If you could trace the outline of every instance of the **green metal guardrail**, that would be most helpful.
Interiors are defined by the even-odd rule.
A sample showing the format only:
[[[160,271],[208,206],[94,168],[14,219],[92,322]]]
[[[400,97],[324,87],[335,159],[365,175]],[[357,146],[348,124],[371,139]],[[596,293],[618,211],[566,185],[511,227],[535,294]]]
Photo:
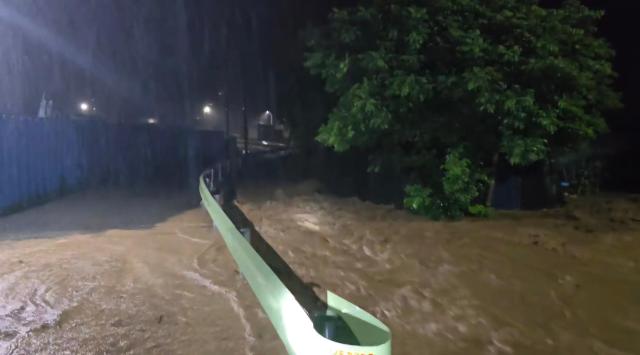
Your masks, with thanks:
[[[241,273],[243,274],[285,346],[289,354],[300,355],[391,355],[391,333],[387,326],[370,314],[353,304],[327,290],[327,308],[326,313],[310,317],[291,292],[239,231],[211,194],[202,176],[200,177],[199,189],[203,204],[212,219],[215,226],[222,236]],[[347,328],[338,326],[332,328],[330,323],[338,319],[340,324],[346,324]],[[316,328],[323,329],[323,335]],[[353,339],[345,342],[347,338]]]

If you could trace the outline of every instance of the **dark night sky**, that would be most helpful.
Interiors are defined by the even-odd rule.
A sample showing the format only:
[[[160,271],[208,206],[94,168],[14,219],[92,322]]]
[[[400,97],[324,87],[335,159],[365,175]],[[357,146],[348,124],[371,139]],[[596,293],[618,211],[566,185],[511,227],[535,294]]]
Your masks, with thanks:
[[[636,17],[640,9],[640,3],[635,1],[619,1],[585,0],[584,3],[594,8],[605,10],[605,15],[600,26],[600,31],[608,40],[616,52],[614,64],[615,69],[619,75],[616,85],[623,95],[625,109],[616,115],[612,116],[611,125],[613,129],[627,129],[633,127],[638,128],[639,122],[636,118],[640,110],[640,91],[638,87],[640,80],[640,70],[637,65],[640,61],[640,48],[637,44],[637,35],[640,31],[640,23]]]
[[[274,94],[279,75],[291,67],[290,57],[301,54],[300,30],[309,24],[324,20],[332,7],[346,2],[321,0],[302,1],[292,0],[108,0],[1,0],[0,8],[0,72],[0,112],[34,114],[43,91],[53,97],[57,108],[64,112],[75,105],[80,98],[95,98],[106,116],[122,119],[144,115],[165,115],[176,121],[178,116],[191,116],[204,101],[225,101],[218,96],[219,91],[226,91],[233,114],[237,115],[242,103],[243,92],[252,116],[267,109],[277,111]]]
[[[636,16],[640,11],[640,2],[634,1],[585,0],[584,3],[591,7],[604,10],[605,14],[600,26],[600,31],[609,41],[616,52],[614,67],[619,75],[616,84],[618,90],[622,93],[624,109],[608,114],[608,121],[611,132],[607,138],[614,150],[614,154],[606,166],[610,179],[606,182],[610,188],[640,192],[640,167],[638,163],[640,154],[640,140],[638,136],[640,132],[640,67],[640,50],[637,37],[640,32],[640,22]]]
[[[273,106],[272,88],[275,84],[269,35],[275,19],[270,2],[250,0],[194,0],[184,1],[162,0],[55,0],[1,0],[0,8],[0,113],[35,115],[43,92],[54,101],[54,108],[63,115],[76,111],[79,101],[95,98],[97,110],[108,119],[123,120],[137,120],[152,116],[159,117],[161,122],[189,120],[200,114],[204,103],[214,103],[217,115],[222,113],[224,104],[228,100],[234,127],[238,121],[244,100],[251,119]]]
[[[616,53],[614,61],[614,70],[619,74],[615,84],[616,88],[622,95],[624,108],[615,112],[610,112],[606,114],[610,132],[600,139],[599,145],[610,153],[606,156],[603,175],[605,188],[613,190],[622,190],[640,193],[640,166],[637,162],[640,155],[640,140],[638,136],[640,132],[640,89],[638,85],[640,81],[640,48],[637,44],[637,35],[640,31],[640,23],[636,17],[640,10],[640,1],[581,0],[583,4],[594,9],[604,10],[605,14],[599,26],[600,34],[607,39]],[[556,6],[562,2],[561,0],[542,0],[543,5]]]

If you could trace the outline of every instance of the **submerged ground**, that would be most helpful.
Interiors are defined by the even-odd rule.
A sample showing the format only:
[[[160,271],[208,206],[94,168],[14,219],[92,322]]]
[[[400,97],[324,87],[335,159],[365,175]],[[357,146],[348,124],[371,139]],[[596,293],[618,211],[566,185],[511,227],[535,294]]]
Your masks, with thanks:
[[[550,211],[502,213],[490,220],[468,219],[457,222],[431,222],[385,206],[317,194],[313,183],[278,188],[271,186],[244,188],[237,202],[262,235],[305,281],[315,285],[318,292],[328,288],[376,315],[392,328],[394,354],[487,354],[496,353],[537,354],[640,354],[640,196],[607,196],[574,200],[566,207]],[[132,193],[105,191],[79,194],[11,216],[0,218],[0,354],[69,353],[284,354],[276,335],[203,210],[194,205],[197,198],[180,193]]]

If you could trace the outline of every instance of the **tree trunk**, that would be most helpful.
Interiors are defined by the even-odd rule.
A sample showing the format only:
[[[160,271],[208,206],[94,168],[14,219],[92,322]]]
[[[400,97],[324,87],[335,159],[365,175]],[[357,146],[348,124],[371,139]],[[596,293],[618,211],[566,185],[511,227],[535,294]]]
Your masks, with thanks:
[[[491,207],[495,189],[495,182],[497,171],[497,166],[499,159],[499,153],[495,153],[492,159],[492,173],[491,180],[485,203],[487,207]]]

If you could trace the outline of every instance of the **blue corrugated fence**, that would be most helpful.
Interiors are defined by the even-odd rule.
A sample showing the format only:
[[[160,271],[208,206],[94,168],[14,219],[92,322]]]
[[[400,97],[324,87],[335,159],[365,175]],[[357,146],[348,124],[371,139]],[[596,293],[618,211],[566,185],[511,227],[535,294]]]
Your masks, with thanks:
[[[23,208],[32,204],[58,196],[66,191],[73,191],[88,186],[114,185],[119,186],[138,186],[151,183],[177,185],[186,185],[190,177],[196,176],[204,167],[213,163],[212,159],[218,159],[223,152],[223,136],[221,132],[202,132],[176,127],[118,124],[97,120],[49,119],[20,118],[0,118],[0,214]],[[199,151],[205,146],[208,151]]]

